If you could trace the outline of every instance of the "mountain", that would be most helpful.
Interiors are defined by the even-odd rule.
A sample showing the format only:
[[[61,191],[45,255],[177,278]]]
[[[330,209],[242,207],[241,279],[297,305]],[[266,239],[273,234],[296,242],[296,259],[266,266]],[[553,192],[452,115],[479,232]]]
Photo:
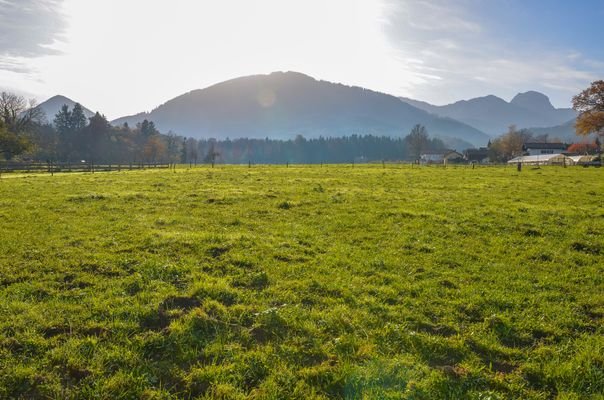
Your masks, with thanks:
[[[54,119],[55,115],[58,113],[62,106],[66,104],[71,110],[76,103],[76,102],[64,96],[56,95],[43,102],[36,106],[37,109],[42,109],[46,116],[46,122],[51,123]],[[82,106],[84,114],[88,118],[92,117],[94,113],[88,109]]]
[[[548,97],[540,92],[532,91],[522,93],[518,93],[510,102],[510,104],[515,105],[522,108],[533,112],[542,114],[546,115],[550,113],[555,113],[556,110],[551,103]]]
[[[507,131],[509,126],[513,124],[520,128],[557,126],[575,118],[577,114],[572,109],[566,108],[556,109],[551,103],[548,97],[541,93],[533,91],[519,93],[509,102],[493,95],[465,100],[442,106],[437,106],[424,102],[406,98],[400,98],[405,102],[423,110],[444,117],[453,118],[477,128],[493,136],[497,136]]]
[[[536,135],[543,135],[547,134],[549,139],[559,139],[564,142],[568,143],[579,142],[585,139],[580,136],[576,135],[575,130],[575,118],[563,124],[555,126],[549,127],[535,127],[528,129]]]
[[[485,133],[458,121],[433,115],[401,101],[396,97],[362,88],[321,81],[297,72],[275,72],[268,75],[258,75],[238,78],[220,83],[204,89],[195,90],[170,100],[152,111],[118,119],[112,122],[115,126],[126,123],[133,125],[145,119],[152,120],[160,131],[166,132],[170,130],[182,135],[193,137],[236,138],[240,137],[259,138],[293,138],[299,134],[308,137],[366,134],[393,136],[407,135],[415,124],[424,124],[431,136],[451,140],[458,139],[476,146],[485,145],[489,138]]]

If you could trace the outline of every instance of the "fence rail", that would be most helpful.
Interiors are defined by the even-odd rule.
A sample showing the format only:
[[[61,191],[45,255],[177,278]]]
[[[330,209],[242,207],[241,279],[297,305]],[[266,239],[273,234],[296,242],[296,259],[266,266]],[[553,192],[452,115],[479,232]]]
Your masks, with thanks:
[[[27,173],[47,173],[70,172],[96,172],[113,171],[130,170],[153,169],[169,169],[173,164],[163,163],[137,163],[97,164],[89,162],[83,163],[55,162],[22,162],[0,161],[0,173],[16,172]]]

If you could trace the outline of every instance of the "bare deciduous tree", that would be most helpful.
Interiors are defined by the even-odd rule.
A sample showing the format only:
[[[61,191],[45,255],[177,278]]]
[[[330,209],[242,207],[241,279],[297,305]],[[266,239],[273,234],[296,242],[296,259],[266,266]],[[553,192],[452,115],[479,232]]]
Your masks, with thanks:
[[[17,134],[25,131],[30,127],[32,123],[38,123],[42,122],[45,116],[43,110],[36,107],[36,103],[35,100],[26,101],[23,97],[13,93],[3,92],[0,95],[0,118],[9,132]]]

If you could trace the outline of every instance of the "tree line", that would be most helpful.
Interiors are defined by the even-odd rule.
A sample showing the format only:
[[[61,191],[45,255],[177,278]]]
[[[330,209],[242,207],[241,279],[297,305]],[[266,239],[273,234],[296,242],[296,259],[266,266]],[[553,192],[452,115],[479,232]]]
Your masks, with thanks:
[[[216,162],[233,163],[306,163],[368,161],[418,160],[422,152],[442,152],[446,150],[444,143],[437,138],[430,138],[425,127],[417,124],[406,136],[394,137],[366,135],[353,135],[342,137],[323,137],[307,139],[300,135],[291,140],[269,139],[202,139],[186,138],[171,132],[163,134],[158,131],[152,121],[145,120],[132,128],[127,124],[117,127],[111,125],[103,115],[98,112],[88,119],[85,115],[82,106],[76,103],[71,109],[65,104],[49,123],[42,110],[34,103],[14,94],[2,92],[0,96],[0,159],[10,160],[15,158],[74,162],[82,160],[104,163],[126,163],[133,162],[212,163]],[[576,124],[576,134],[585,136],[594,133],[599,137],[604,137],[604,81],[594,81],[591,86],[573,98],[573,107],[579,114]],[[502,162],[522,154],[523,144],[529,141],[547,141],[547,137],[534,136],[527,130],[519,130],[512,126],[508,132],[490,142],[488,148],[489,159],[494,162]],[[601,151],[601,142],[597,138],[595,143],[584,148]]]
[[[442,151],[446,148],[441,140],[429,137],[425,128],[418,125],[405,137],[395,137],[364,135],[353,135],[342,137],[323,137],[307,139],[300,135],[288,140],[272,139],[202,139],[186,138],[171,132],[164,134],[160,133],[152,121],[145,120],[132,128],[126,123],[121,126],[112,126],[105,117],[98,112],[88,119],[81,105],[76,103],[71,109],[65,104],[49,123],[39,108],[20,97],[3,93],[0,107],[3,111],[0,121],[0,157],[8,160],[17,158],[47,161],[111,163],[148,162],[195,163],[212,163],[216,162],[231,163],[343,163],[359,161],[418,159],[421,151]]]

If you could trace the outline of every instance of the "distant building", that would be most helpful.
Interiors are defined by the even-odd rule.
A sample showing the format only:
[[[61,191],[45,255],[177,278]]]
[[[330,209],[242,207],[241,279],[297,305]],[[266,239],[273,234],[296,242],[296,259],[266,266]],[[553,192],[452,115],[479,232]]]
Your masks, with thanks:
[[[489,162],[489,149],[485,147],[482,147],[477,149],[468,149],[464,151],[464,156],[465,160],[469,162],[480,163],[485,163]]]
[[[567,157],[571,159],[574,165],[589,165],[595,161],[596,161],[598,157],[594,155],[570,155],[572,156]]]
[[[559,154],[567,150],[567,145],[560,143],[525,143],[523,146],[523,150],[527,155],[531,156],[538,155],[555,154]]]
[[[442,152],[427,152],[420,155],[420,162],[423,164],[442,164],[446,162],[449,163],[457,163],[463,161],[464,155],[454,150],[447,150]]]
[[[444,157],[444,153],[442,152],[429,152],[425,153],[420,154],[420,162],[423,164],[430,164],[443,163]]]
[[[524,165],[572,165],[574,164],[573,160],[569,157],[568,157],[563,154],[558,153],[554,154],[549,154],[529,155],[517,157],[512,159],[508,161],[508,164],[515,164],[520,163]]]
[[[445,152],[444,158],[447,162],[456,163],[463,162],[464,158],[463,154],[453,150],[451,150],[446,153]]]

